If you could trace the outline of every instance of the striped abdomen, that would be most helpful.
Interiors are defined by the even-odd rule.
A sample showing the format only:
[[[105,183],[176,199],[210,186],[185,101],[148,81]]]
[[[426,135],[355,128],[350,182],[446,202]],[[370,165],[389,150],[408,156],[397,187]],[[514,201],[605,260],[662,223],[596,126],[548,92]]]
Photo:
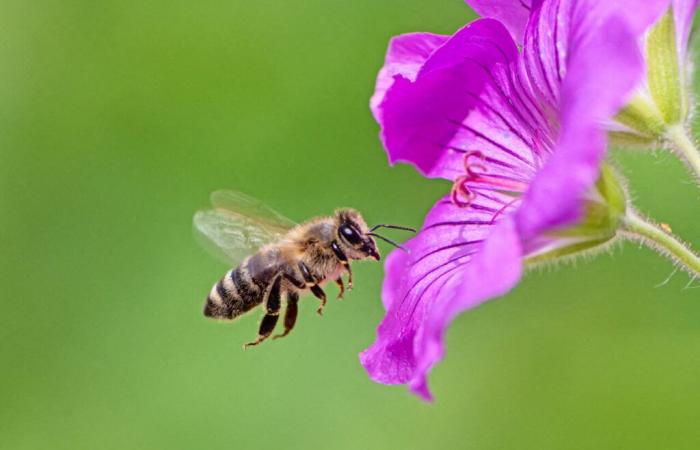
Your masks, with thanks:
[[[263,300],[265,291],[271,279],[269,273],[274,272],[273,268],[266,264],[264,270],[260,270],[261,264],[266,262],[264,255],[257,254],[245,259],[238,267],[227,272],[222,279],[213,286],[206,300],[203,312],[205,316],[222,319],[233,319],[261,304]]]

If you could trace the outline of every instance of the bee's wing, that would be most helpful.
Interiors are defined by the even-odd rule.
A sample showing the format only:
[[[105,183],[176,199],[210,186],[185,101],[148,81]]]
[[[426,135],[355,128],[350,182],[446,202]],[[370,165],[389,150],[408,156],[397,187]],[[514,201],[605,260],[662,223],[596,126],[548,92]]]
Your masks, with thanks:
[[[268,207],[258,200],[239,192],[222,190],[211,193],[212,209],[200,210],[194,216],[194,227],[201,243],[216,256],[230,264],[237,264],[246,256],[253,253],[264,245],[280,238],[290,229],[297,224]]]

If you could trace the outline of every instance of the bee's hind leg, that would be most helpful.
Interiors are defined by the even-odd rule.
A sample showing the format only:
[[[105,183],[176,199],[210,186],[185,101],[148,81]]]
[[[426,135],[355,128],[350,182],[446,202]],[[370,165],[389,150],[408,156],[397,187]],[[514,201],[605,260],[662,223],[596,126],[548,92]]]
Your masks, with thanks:
[[[259,344],[269,337],[275,327],[279,317],[281,289],[281,282],[282,278],[281,274],[276,275],[268,292],[266,301],[265,302],[266,313],[260,325],[257,339],[244,345],[244,349]]]
[[[284,325],[285,329],[283,333],[273,336],[273,339],[281,338],[287,336],[291,331],[294,327],[297,318],[298,310],[298,306],[299,294],[295,291],[288,291],[287,294],[287,302],[285,314],[284,319]]]

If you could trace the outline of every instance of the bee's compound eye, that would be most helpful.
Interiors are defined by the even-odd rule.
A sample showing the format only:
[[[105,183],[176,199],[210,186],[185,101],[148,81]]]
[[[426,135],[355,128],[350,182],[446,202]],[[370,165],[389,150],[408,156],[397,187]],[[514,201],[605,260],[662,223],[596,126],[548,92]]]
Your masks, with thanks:
[[[351,227],[347,225],[340,226],[340,231],[343,236],[346,240],[352,244],[357,244],[361,243],[361,238],[359,234]]]

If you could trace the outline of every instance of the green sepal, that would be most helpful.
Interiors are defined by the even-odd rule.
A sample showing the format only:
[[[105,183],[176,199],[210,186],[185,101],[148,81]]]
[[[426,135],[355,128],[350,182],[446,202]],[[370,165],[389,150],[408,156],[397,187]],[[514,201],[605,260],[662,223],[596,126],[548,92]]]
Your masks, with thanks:
[[[617,121],[627,126],[631,129],[639,133],[641,139],[646,139],[655,140],[664,133],[665,127],[664,120],[660,112],[655,105],[637,93],[628,103],[615,117]]]
[[[608,139],[609,145],[616,147],[629,148],[655,148],[658,141],[658,139],[647,135],[643,135],[630,132],[620,131],[612,131],[608,133]]]
[[[548,237],[552,238],[559,243],[544,253],[537,253],[526,258],[526,263],[539,263],[558,259],[562,257],[569,256],[602,246],[615,238],[620,228],[627,209],[627,196],[618,176],[608,164],[603,162],[599,178],[589,194],[585,203],[584,214],[581,220],[576,224],[563,229],[547,233]]]
[[[678,50],[676,44],[676,34],[673,9],[669,8],[665,15],[651,28],[646,43],[647,75],[647,81],[653,99],[658,108],[663,119],[666,124],[673,124],[682,122],[686,109],[684,105],[678,57]]]
[[[584,252],[584,251],[594,249],[609,242],[610,238],[602,238],[600,239],[579,241],[566,246],[556,248],[545,253],[541,253],[527,257],[524,261],[526,265],[533,265],[555,261],[562,258]]]
[[[646,93],[638,92],[615,117],[616,121],[628,127],[630,131],[618,131],[610,137],[611,142],[625,146],[647,146],[652,143],[662,141],[669,126],[684,122],[688,115],[689,101],[684,79],[684,72],[680,64],[676,39],[676,30],[673,9],[669,8],[663,16],[651,27],[645,40],[646,68]]]
[[[601,174],[595,186],[595,190],[601,199],[590,197],[585,204],[584,215],[581,221],[575,225],[559,231],[553,232],[551,236],[562,237],[575,237],[597,239],[607,237],[612,238],[616,233],[619,227],[621,219],[624,215],[626,210],[626,195],[614,171],[609,165],[604,163],[601,167]]]
[[[610,165],[604,162],[601,166],[601,174],[595,186],[606,202],[609,220],[613,222],[616,230],[620,220],[625,214],[627,209],[627,194],[621,182],[620,177]]]

